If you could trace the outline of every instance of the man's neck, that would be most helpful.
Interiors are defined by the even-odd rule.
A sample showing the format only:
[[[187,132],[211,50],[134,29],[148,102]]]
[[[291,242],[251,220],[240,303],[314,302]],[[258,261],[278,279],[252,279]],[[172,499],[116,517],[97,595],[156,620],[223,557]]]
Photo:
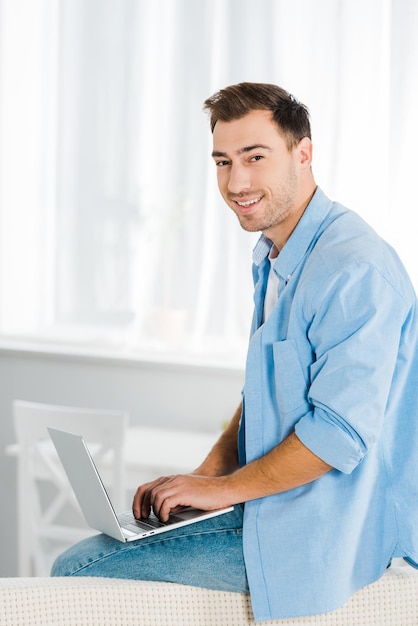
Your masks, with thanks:
[[[288,220],[271,228],[262,233],[272,241],[279,252],[280,252],[293,232],[300,220],[311,200],[318,186],[313,182],[309,189],[309,192],[303,195],[303,200],[298,204],[296,209],[292,213]]]

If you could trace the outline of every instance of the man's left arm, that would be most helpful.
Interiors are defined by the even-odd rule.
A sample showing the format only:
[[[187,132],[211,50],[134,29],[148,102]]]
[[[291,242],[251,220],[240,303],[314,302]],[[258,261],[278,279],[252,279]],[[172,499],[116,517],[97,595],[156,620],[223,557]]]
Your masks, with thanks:
[[[310,451],[298,438],[295,433],[291,433],[288,437],[262,457],[251,462],[229,475],[212,477],[195,475],[178,475],[161,478],[157,484],[153,483],[148,492],[143,495],[151,504],[155,512],[163,521],[167,521],[170,511],[179,506],[192,506],[207,510],[212,510],[287,491],[316,480],[333,468]]]

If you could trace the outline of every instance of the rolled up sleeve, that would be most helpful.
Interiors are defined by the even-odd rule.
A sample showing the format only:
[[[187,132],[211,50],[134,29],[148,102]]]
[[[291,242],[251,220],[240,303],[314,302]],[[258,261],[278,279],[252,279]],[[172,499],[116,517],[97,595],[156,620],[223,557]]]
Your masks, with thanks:
[[[392,284],[373,267],[365,263],[356,263],[334,275],[312,301],[312,321],[309,338],[315,353],[315,360],[310,367],[310,386],[308,390],[308,400],[312,410],[301,418],[295,425],[295,432],[304,445],[324,461],[344,473],[351,473],[360,462],[379,436],[382,426],[395,369],[402,326],[407,312],[406,304]]]

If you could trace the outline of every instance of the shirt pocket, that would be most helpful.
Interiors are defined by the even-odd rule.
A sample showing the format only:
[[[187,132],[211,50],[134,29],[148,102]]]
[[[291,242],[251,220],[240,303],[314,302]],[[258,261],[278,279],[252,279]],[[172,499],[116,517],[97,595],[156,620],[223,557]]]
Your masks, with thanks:
[[[307,381],[305,377],[295,342],[290,340],[273,343],[274,380],[276,396],[280,413],[284,414],[296,411],[301,415],[309,410]]]

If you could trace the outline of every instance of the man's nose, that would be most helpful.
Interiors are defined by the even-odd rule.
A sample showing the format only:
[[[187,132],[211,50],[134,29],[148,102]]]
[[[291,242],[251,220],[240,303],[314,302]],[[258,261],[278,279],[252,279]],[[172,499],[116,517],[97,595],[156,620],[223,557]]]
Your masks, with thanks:
[[[228,184],[228,188],[229,192],[235,194],[239,194],[246,191],[250,188],[250,179],[248,170],[245,167],[234,165],[230,169],[230,174]]]

